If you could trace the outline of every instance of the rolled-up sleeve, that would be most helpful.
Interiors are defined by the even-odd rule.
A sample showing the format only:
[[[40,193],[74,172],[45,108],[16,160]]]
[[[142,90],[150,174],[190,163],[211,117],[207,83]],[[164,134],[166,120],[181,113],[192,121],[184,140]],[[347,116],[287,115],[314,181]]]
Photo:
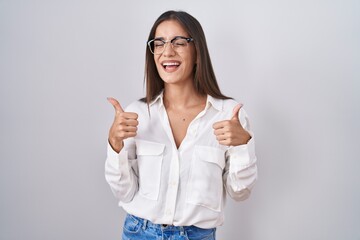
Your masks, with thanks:
[[[107,151],[107,157],[105,163],[105,178],[109,185],[114,195],[118,198],[120,202],[128,202],[132,200],[135,194],[138,190],[138,177],[136,173],[136,162],[134,154],[135,150],[124,146],[120,153],[116,153],[108,142]]]
[[[247,144],[236,146],[230,147],[226,152],[226,164],[223,175],[225,187],[228,193],[234,200],[239,201],[247,199],[250,195],[252,189],[257,179],[257,164],[256,166],[257,159],[255,153],[255,143],[254,134],[252,133],[247,115],[244,110],[241,110],[239,114],[239,118],[242,125],[244,129],[248,131],[251,137]]]

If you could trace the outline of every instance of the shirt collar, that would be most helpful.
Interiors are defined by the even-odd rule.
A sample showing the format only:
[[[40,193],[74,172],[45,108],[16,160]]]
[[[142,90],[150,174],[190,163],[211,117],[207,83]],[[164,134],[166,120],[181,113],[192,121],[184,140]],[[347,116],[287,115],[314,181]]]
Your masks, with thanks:
[[[211,106],[215,108],[216,110],[221,111],[223,110],[223,100],[221,99],[217,99],[209,95],[207,95],[206,109],[208,109],[210,106],[211,103]]]
[[[215,108],[216,110],[221,111],[223,110],[223,100],[221,99],[217,99],[209,95],[207,95],[206,107],[204,108],[208,109],[211,106]],[[163,91],[161,91],[161,93],[151,102],[150,102],[149,106],[151,106],[157,102],[160,101],[160,103],[159,107],[163,106]]]
[[[160,101],[160,106],[164,105],[163,104],[163,89],[158,96],[151,102],[150,103],[149,105],[150,107],[158,101]]]

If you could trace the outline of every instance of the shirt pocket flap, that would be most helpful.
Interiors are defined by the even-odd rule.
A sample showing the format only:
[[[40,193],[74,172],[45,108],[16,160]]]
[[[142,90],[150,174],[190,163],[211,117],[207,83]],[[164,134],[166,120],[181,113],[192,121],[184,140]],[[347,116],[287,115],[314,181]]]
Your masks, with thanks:
[[[135,139],[136,145],[136,154],[139,155],[160,155],[163,153],[165,146],[165,144],[164,144],[153,142],[142,140],[137,139],[136,141]]]
[[[195,151],[195,153],[199,158],[200,159],[204,161],[216,164],[222,169],[224,169],[225,165],[225,152],[224,150],[213,147],[205,146],[196,146]]]

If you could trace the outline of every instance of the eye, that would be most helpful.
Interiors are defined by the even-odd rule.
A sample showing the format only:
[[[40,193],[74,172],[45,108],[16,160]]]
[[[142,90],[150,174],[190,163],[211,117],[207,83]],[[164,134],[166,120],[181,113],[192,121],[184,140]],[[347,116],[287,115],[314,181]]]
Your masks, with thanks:
[[[154,43],[154,47],[156,48],[160,48],[164,46],[164,42],[163,42],[160,40],[155,40]]]
[[[177,39],[173,41],[173,45],[176,47],[182,47],[187,45],[187,41],[184,39]]]

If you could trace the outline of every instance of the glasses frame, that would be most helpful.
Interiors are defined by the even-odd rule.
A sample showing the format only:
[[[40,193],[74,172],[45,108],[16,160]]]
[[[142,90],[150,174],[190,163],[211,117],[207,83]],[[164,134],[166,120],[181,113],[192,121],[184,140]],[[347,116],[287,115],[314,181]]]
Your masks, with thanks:
[[[194,40],[193,38],[189,37],[189,38],[181,36],[177,36],[172,39],[167,41],[166,41],[162,38],[156,38],[148,41],[147,44],[151,53],[155,55],[161,55],[165,51],[166,45],[167,43],[171,43],[171,46],[174,51],[176,52],[178,51],[174,49],[173,41],[180,39],[183,39],[187,41],[187,43],[193,42]],[[164,43],[164,47],[162,52],[160,53],[154,53],[152,49],[151,45],[155,40],[159,40],[163,42]]]

